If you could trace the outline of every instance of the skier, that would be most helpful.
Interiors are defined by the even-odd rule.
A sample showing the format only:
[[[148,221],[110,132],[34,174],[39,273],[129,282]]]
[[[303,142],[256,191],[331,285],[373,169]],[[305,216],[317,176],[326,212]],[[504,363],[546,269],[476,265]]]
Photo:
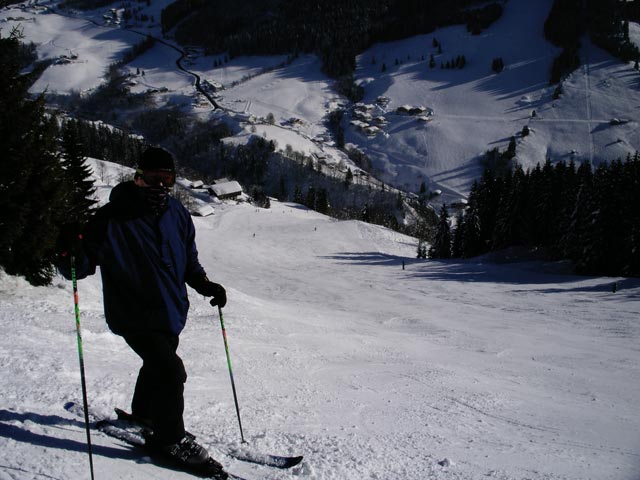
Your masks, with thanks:
[[[131,405],[133,415],[152,429],[152,433],[146,435],[146,444],[161,454],[192,469],[210,462],[208,453],[185,429],[183,419],[184,400],[183,395],[187,375],[181,358],[176,353],[180,334],[185,324],[189,305],[185,283],[204,296],[213,297],[212,304],[222,307],[226,304],[226,292],[223,286],[209,280],[199,261],[195,241],[195,229],[189,213],[179,201],[168,194],[176,179],[174,160],[170,153],[160,147],[150,147],[142,153],[133,181],[120,182],[111,192],[109,203],[97,210],[82,232],[76,225],[64,226],[58,239],[58,268],[67,279],[71,278],[71,255],[75,258],[76,277],[80,279],[95,273],[98,264],[102,275],[105,319],[113,333],[120,335],[142,360]]]

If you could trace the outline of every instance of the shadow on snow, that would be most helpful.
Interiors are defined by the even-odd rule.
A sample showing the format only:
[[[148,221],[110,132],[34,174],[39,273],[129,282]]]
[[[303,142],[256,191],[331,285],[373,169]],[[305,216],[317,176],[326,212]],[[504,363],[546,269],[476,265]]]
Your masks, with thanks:
[[[84,430],[85,426],[84,421],[74,420],[55,415],[45,415],[34,413],[19,413],[0,409],[0,437],[10,438],[14,441],[42,447],[85,453],[87,452],[87,443],[30,431],[28,426],[24,425],[26,421],[45,427],[56,427],[60,429],[69,431],[79,429]],[[92,450],[94,454],[110,458],[131,459],[139,459],[140,455],[135,454],[132,447],[127,451],[122,447],[116,448],[97,445],[92,445]],[[18,426],[15,422],[22,424]]]
[[[442,260],[425,260],[385,254],[378,252],[342,252],[334,255],[322,256],[322,258],[338,261],[343,264],[353,263],[374,266],[385,266],[397,268],[407,276],[434,281],[497,283],[520,285],[572,284],[569,288],[556,287],[537,289],[527,289],[527,291],[552,294],[557,293],[578,292],[611,293],[615,282],[617,295],[637,299],[639,295],[640,279],[580,276],[566,272],[558,272],[562,267],[558,262],[532,261],[525,261],[509,263],[488,262],[481,257],[467,260],[462,259]]]

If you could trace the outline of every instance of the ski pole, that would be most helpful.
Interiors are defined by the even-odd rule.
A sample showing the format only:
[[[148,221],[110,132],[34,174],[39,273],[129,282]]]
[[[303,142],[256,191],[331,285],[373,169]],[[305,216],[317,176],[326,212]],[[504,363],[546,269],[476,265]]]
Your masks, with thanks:
[[[94,480],[94,471],[92,453],[92,448],[89,421],[87,394],[84,363],[81,332],[80,323],[79,298],[78,294],[75,263],[75,258],[72,254],[70,258],[72,282],[74,298],[74,304],[76,327],[77,341],[79,360],[81,380],[84,414],[88,450],[91,479]]]
[[[238,402],[234,379],[232,369],[228,345],[226,332],[221,308],[218,304],[218,310],[225,350],[228,367],[232,389],[238,421],[240,431],[241,439],[241,443],[246,443],[244,438]],[[215,299],[210,302],[214,305]]]

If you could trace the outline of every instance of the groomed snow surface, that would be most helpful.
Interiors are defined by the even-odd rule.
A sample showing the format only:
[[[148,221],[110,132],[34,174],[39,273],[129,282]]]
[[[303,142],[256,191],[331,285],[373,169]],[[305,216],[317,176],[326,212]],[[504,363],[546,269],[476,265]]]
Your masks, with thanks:
[[[427,479],[592,480],[640,480],[640,280],[573,276],[561,273],[562,265],[534,263],[495,264],[480,259],[444,262],[415,260],[417,240],[361,222],[338,222],[296,205],[273,202],[269,211],[242,204],[217,204],[213,216],[194,219],[201,258],[211,277],[228,287],[230,301],[224,312],[245,436],[258,451],[306,455],[302,465],[286,472],[239,463],[216,452],[215,444],[240,441],[217,312],[193,291],[191,314],[179,348],[189,373],[185,418],[188,427],[232,471],[252,479],[419,480]],[[346,139],[364,149],[387,181],[415,190],[423,180],[448,202],[465,195],[480,171],[478,156],[492,147],[502,147],[527,124],[530,136],[517,138],[518,161],[527,167],[547,158],[598,162],[638,150],[638,73],[584,40],[582,57],[587,64],[566,80],[562,98],[554,102],[546,74],[557,50],[543,39],[542,24],[552,0],[509,0],[503,17],[480,36],[471,36],[460,26],[401,41],[376,45],[358,57],[357,81],[365,87],[365,101],[372,104],[380,94],[391,99],[387,107],[374,111],[387,117],[386,135],[369,138],[349,128]],[[0,479],[89,479],[84,425],[63,409],[64,402],[81,398],[71,285],[59,277],[50,288],[33,288],[20,279],[0,274],[0,368]],[[241,57],[214,69],[214,57],[195,56],[185,64],[205,79],[225,84],[218,101],[227,111],[220,114],[198,104],[192,78],[176,68],[177,51],[161,43],[128,65],[132,73],[142,69],[131,90],[164,89],[155,96],[159,105],[175,105],[203,116],[222,114],[229,120],[274,115],[276,126],[247,123],[233,141],[244,142],[254,133],[308,153],[325,153],[328,162],[346,161],[343,152],[310,139],[327,133],[322,117],[341,102],[314,56],[302,56],[286,68],[275,68],[285,57]],[[103,71],[157,26],[142,25],[131,30],[96,25],[104,11],[71,18],[32,7],[0,10],[3,36],[19,24],[27,41],[37,42],[39,58],[69,58],[48,68],[33,88],[33,92],[85,93],[103,83]],[[79,282],[85,361],[91,407],[109,416],[114,406],[128,407],[140,362],[119,337],[110,334],[104,323],[99,275]],[[93,433],[97,479],[181,479],[189,476],[157,467],[116,440]],[[468,65],[462,70],[428,69],[433,36],[444,45],[436,64],[464,54]],[[392,112],[405,104],[434,108],[435,116],[426,124]],[[102,201],[119,175],[111,165],[95,169]],[[498,76],[489,71],[492,58],[503,57],[507,68]],[[151,15],[168,2],[153,0]],[[640,37],[638,25],[631,24],[632,39]],[[302,120],[293,127],[284,124],[293,117]],[[630,122],[611,126],[611,117]]]
[[[230,302],[223,310],[245,435],[252,447],[264,452],[305,455],[304,463],[286,472],[242,463],[218,453],[216,444],[240,441],[217,312],[201,296],[190,290],[192,306],[179,350],[189,374],[186,389],[186,425],[228,469],[248,479],[437,480],[638,480],[640,476],[640,323],[640,281],[634,279],[572,276],[558,272],[560,265],[535,263],[496,264],[483,261],[416,261],[416,240],[379,227],[353,221],[339,222],[294,204],[273,203],[269,211],[246,204],[216,203],[214,216],[194,218],[201,260],[212,279],[227,286]],[[71,283],[57,277],[51,287],[30,287],[24,280],[0,273],[0,362],[3,383],[0,392],[0,479],[89,479],[84,423],[63,409],[64,402],[81,399]],[[109,416],[114,406],[128,407],[140,362],[122,340],[108,331],[103,318],[100,278],[96,276],[78,282],[88,395],[92,408]],[[190,476],[156,466],[117,440],[93,432],[94,460],[97,479],[186,479]],[[98,169],[99,196],[104,199],[119,174],[110,165]]]

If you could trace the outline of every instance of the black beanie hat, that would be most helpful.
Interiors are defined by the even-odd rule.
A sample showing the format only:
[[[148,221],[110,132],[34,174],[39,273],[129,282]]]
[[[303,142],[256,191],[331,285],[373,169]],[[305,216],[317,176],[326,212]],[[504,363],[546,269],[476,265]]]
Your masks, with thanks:
[[[175,172],[175,166],[172,154],[160,147],[148,147],[142,154],[138,165],[138,169],[143,171],[146,170],[163,170]]]

